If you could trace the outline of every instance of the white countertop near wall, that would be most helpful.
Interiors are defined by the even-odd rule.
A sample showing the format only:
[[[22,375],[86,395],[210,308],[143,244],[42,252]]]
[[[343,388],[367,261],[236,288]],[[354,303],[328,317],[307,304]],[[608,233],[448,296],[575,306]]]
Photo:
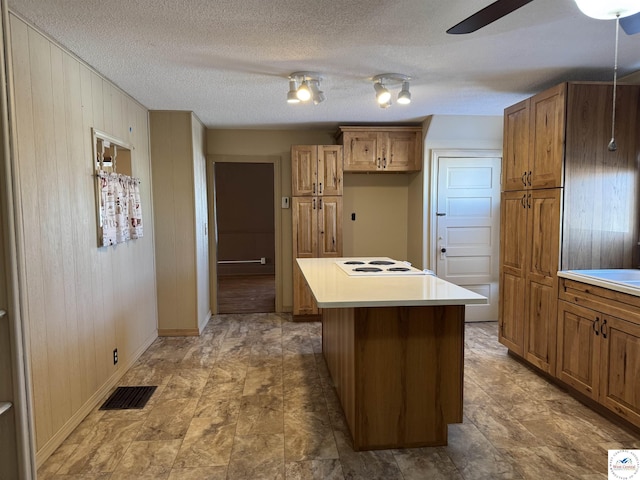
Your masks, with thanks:
[[[637,296],[640,296],[640,269],[602,269],[600,270],[576,270],[558,271],[558,277],[564,278],[599,287],[605,288],[619,292]]]
[[[483,296],[431,275],[354,276],[350,276],[335,264],[338,260],[357,260],[358,256],[347,258],[320,258],[296,259],[305,278],[320,308],[376,307],[391,306],[427,306],[444,305],[487,304],[487,299]]]

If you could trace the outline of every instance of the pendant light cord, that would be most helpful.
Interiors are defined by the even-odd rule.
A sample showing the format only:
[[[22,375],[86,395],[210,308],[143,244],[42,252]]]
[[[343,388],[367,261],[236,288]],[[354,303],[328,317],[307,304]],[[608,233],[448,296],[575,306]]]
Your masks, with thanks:
[[[615,126],[616,104],[617,77],[618,59],[619,30],[619,21],[620,17],[618,13],[616,16],[616,25],[615,48],[614,65],[613,88],[613,94],[612,117],[611,138],[610,142],[608,146],[609,151],[617,151],[617,145],[615,139]]]

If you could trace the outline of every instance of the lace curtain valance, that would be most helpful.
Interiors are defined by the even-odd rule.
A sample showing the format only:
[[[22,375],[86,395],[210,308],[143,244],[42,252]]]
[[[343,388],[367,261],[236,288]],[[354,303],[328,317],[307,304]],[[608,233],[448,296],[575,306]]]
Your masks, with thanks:
[[[99,171],[97,175],[100,199],[100,206],[101,246],[107,246],[143,237],[142,212],[140,202],[140,179],[121,174]]]

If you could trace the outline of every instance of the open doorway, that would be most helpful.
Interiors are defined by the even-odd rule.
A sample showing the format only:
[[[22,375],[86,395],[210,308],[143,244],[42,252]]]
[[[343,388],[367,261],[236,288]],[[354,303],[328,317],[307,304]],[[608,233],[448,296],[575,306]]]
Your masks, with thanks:
[[[276,248],[274,194],[274,163],[228,162],[214,162],[213,167],[214,213],[216,249],[217,309],[218,313],[241,313],[272,312],[276,311]]]

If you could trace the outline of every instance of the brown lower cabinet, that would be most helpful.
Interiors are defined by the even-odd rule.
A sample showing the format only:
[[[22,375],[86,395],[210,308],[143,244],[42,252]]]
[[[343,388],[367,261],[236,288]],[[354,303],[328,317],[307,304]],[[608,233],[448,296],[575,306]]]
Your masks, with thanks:
[[[640,426],[640,349],[640,298],[562,278],[558,306],[558,316],[556,377],[560,380],[636,426]]]

